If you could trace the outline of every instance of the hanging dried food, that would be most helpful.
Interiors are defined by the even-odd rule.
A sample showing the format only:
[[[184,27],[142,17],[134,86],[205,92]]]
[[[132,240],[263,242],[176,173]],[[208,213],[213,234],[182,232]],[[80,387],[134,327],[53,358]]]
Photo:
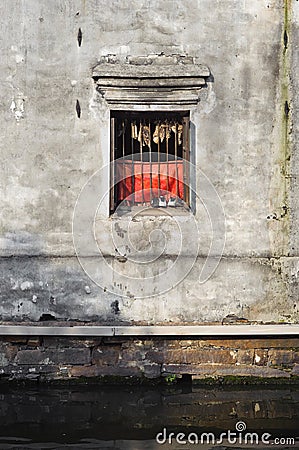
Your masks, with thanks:
[[[182,124],[178,124],[178,144],[181,145],[182,143],[183,126]]]
[[[151,142],[150,127],[145,125],[143,125],[142,128],[142,139],[143,145],[147,145],[150,149],[151,147]]]
[[[138,137],[138,133],[137,126],[135,122],[134,122],[132,123],[131,124],[131,135],[132,139],[137,139]]]
[[[155,144],[158,144],[159,140],[159,125],[157,124],[155,128],[155,130],[153,134],[153,140]]]
[[[142,126],[140,122],[140,128],[138,134],[138,138],[137,138],[141,145],[142,145]]]
[[[169,140],[171,136],[171,127],[169,123],[166,123],[165,128],[165,136],[167,140]]]
[[[159,136],[161,143],[162,143],[165,137],[165,126],[163,123],[159,128]]]

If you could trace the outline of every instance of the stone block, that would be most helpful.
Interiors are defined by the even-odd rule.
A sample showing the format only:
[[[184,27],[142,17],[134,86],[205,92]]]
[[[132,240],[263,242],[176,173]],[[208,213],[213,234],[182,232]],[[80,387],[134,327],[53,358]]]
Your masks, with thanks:
[[[299,376],[299,364],[295,364],[292,370],[291,374],[297,376]]]
[[[121,347],[118,345],[114,346],[110,345],[108,346],[99,346],[95,347],[92,351],[92,357],[91,359],[93,364],[102,365],[116,365],[120,358]]]
[[[252,349],[244,350],[246,349],[239,349],[237,355],[237,364],[246,365],[252,365],[254,360],[254,350]]]
[[[14,344],[27,344],[27,337],[19,336],[5,336],[5,342],[8,342]]]
[[[64,349],[58,349],[57,351],[47,350],[46,349],[45,354],[49,355],[49,358],[56,363],[60,364],[71,365],[78,365],[89,364],[91,361],[90,348],[66,348]]]
[[[164,359],[163,350],[158,351],[160,350],[155,351],[154,350],[146,352],[145,357],[146,360],[151,361],[155,363],[160,363],[161,365],[164,361],[165,363]]]
[[[215,348],[205,349],[189,349],[179,349],[171,351],[164,353],[164,363],[197,364],[201,363],[220,364],[235,364],[237,356],[237,352],[235,350]]]
[[[254,365],[261,366],[266,366],[268,361],[268,350],[266,349],[255,349],[254,354]]]
[[[0,349],[0,368],[2,368],[8,366],[10,362],[8,358],[7,359],[7,355],[5,349]]]
[[[39,347],[41,344],[41,340],[38,336],[37,338],[32,338],[28,339],[27,344],[28,347]]]
[[[240,339],[209,339],[205,339],[197,340],[197,344],[202,347],[206,346],[211,347],[218,347],[236,349],[256,349],[283,348],[299,348],[299,338],[270,338]]]
[[[189,364],[207,363],[216,364],[235,364],[237,361],[237,351],[232,349],[212,348],[189,347],[185,348],[179,346],[176,348],[164,350],[150,351],[146,353],[145,358],[151,361],[158,363]]]
[[[155,378],[157,378],[161,376],[161,365],[157,364],[147,364],[143,366],[143,372],[145,377],[150,379]]]
[[[268,353],[269,357],[269,364],[275,366],[288,366],[292,365],[293,361],[293,351],[291,350],[284,350],[270,349]]]
[[[44,364],[48,364],[50,363],[49,358],[44,354],[46,353],[39,350],[19,350],[16,356],[16,363],[20,365],[33,365]]]
[[[299,351],[294,351],[293,354],[293,362],[297,364],[299,364]]]
[[[53,364],[78,365],[90,363],[90,352],[88,348],[82,349],[78,349],[69,348],[65,349],[56,349],[58,350],[47,349],[43,351],[39,349],[35,350],[22,350],[17,353],[16,362],[21,365],[26,364],[34,365]]]
[[[91,338],[85,339],[73,337],[59,337],[45,336],[43,339],[43,346],[46,348],[69,348],[67,347],[75,348],[79,348],[92,347],[101,343],[102,339],[103,338]]]
[[[85,377],[90,378],[88,377],[111,376],[120,376],[118,377],[127,376],[141,376],[142,374],[141,370],[137,367],[123,367],[103,365],[104,366],[94,365],[88,366],[81,366],[71,367],[69,372],[71,377]]]
[[[3,356],[2,358],[6,358],[9,362],[12,362],[14,359],[16,355],[18,350],[17,346],[9,343],[2,343],[4,344],[0,345],[0,354],[4,355]]]
[[[209,376],[213,377],[226,376],[247,376],[267,378],[276,378],[280,377],[285,378],[290,378],[290,373],[275,368],[263,367],[251,366],[253,367],[236,366],[220,364],[219,365],[203,364],[198,365],[176,364],[164,364],[162,367],[162,373],[169,374],[190,374],[194,376],[195,380],[197,374],[200,378]]]
[[[122,361],[129,361],[127,362],[134,361],[144,361],[146,358],[146,354],[147,350],[141,345],[131,345],[126,348],[121,347],[121,352],[120,357]]]

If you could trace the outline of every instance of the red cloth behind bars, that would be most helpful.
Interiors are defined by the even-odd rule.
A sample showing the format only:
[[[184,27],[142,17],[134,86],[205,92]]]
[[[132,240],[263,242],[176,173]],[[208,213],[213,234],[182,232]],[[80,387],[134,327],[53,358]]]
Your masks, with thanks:
[[[171,196],[177,196],[183,199],[184,188],[183,183],[183,161],[173,161],[157,163],[140,162],[124,161],[116,161],[116,182],[118,186],[118,200],[122,201],[125,199],[135,203],[150,202],[150,171],[152,180],[152,198],[160,195],[164,195],[168,201]],[[134,189],[132,189],[133,174],[134,176]],[[160,173],[160,191],[159,188],[159,171]]]

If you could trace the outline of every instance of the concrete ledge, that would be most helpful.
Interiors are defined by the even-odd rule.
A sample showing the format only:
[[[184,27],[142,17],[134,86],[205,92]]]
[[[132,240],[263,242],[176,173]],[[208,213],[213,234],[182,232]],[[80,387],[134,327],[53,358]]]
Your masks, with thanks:
[[[58,326],[22,325],[0,325],[0,335],[5,336],[5,335],[40,336],[200,336],[207,336],[211,337],[218,336],[236,336],[240,337],[245,336],[281,336],[299,335],[299,324],[282,324],[280,325],[210,325],[152,326],[89,326]]]

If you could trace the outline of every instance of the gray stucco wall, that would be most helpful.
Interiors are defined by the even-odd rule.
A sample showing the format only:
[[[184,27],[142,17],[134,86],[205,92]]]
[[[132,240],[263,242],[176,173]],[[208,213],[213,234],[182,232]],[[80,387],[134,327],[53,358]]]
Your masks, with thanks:
[[[42,314],[51,314],[55,317],[106,322],[152,323],[202,322],[221,321],[228,313],[254,321],[298,321],[298,207],[297,156],[298,125],[295,120],[298,109],[298,53],[297,49],[299,4],[294,0],[229,0],[212,2],[208,0],[166,1],[154,0],[105,2],[101,0],[3,0],[0,6],[2,50],[1,69],[1,219],[0,226],[1,260],[0,314],[4,320],[38,320]],[[200,95],[200,102],[190,110],[195,133],[194,149],[196,165],[213,184],[221,200],[226,219],[226,242],[220,265],[204,284],[200,282],[200,272],[209,250],[212,236],[208,218],[198,202],[195,220],[199,227],[198,235],[192,237],[189,232],[190,217],[175,220],[175,224],[184,222],[181,231],[173,231],[171,219],[142,217],[130,224],[135,243],[146,245],[151,231],[158,227],[165,232],[168,251],[148,266],[117,259],[113,242],[108,241],[113,227],[125,227],[127,219],[110,219],[105,208],[99,212],[96,228],[96,237],[100,247],[104,248],[105,258],[99,261],[87,251],[83,257],[92,273],[98,273],[103,289],[95,284],[84,271],[75,254],[72,232],[73,211],[80,191],[90,177],[109,161],[109,106],[96,92],[91,70],[104,55],[113,54],[123,61],[128,56],[162,54],[190,55],[210,69],[212,75]],[[192,251],[192,241],[199,242],[198,257],[193,260],[191,273],[185,274]],[[187,243],[179,253],[175,248],[181,232]],[[100,190],[104,196],[109,186],[108,176],[101,179]],[[142,298],[140,292],[152,285],[153,296]],[[169,289],[161,289],[161,271],[170,268],[162,281]],[[158,236],[155,247],[159,254],[164,240]],[[81,118],[76,117],[76,100],[81,105]],[[180,257],[177,267],[170,266],[178,252]],[[82,31],[82,42],[79,48],[77,38],[79,27]],[[199,191],[203,179],[200,172],[196,180]],[[133,273],[137,280],[127,279]],[[212,219],[217,227],[217,216]]]

